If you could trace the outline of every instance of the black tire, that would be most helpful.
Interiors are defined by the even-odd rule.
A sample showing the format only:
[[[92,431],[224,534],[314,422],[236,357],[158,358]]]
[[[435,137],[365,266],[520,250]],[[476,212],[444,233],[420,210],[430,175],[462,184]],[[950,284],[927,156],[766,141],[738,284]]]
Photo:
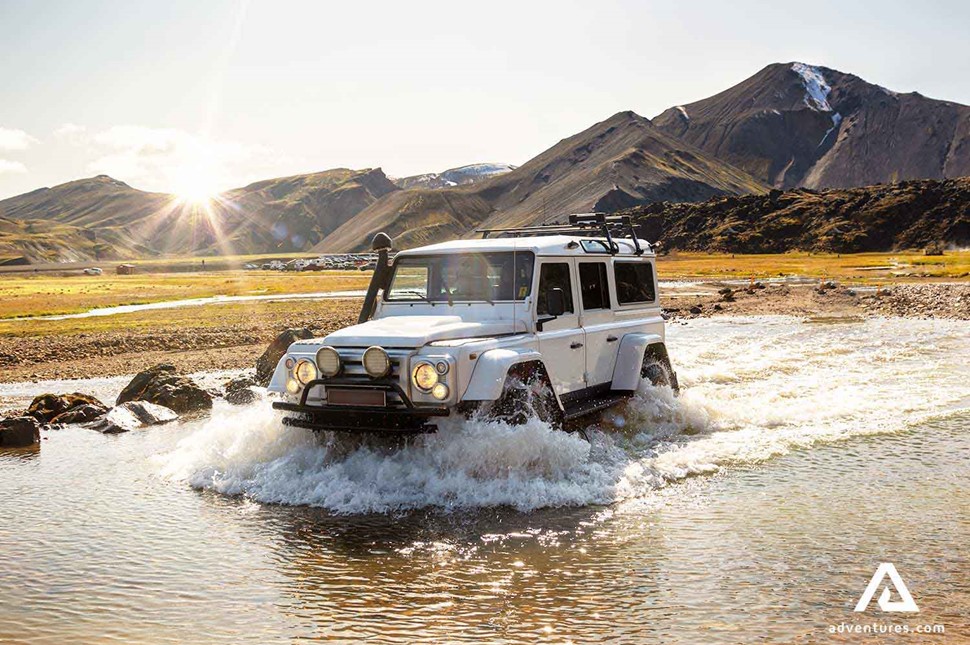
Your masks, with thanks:
[[[532,417],[536,417],[558,429],[562,429],[563,419],[557,399],[544,369],[538,368],[528,368],[513,371],[508,375],[501,397],[495,401],[485,405],[484,413],[489,418],[503,421],[512,425],[523,425]]]
[[[668,357],[665,351],[650,349],[645,353],[641,370],[641,379],[646,380],[654,387],[671,387],[675,393],[679,392],[676,375],[673,371]]]

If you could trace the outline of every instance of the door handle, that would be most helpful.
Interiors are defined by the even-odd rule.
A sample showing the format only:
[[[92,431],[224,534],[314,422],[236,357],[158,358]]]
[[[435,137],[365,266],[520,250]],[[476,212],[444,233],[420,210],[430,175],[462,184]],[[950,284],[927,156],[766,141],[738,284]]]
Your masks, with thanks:
[[[572,342],[570,346],[571,349],[575,349],[583,347],[583,343],[579,342]]]
[[[618,340],[618,337],[612,335],[607,337],[606,342],[610,342],[610,343],[614,342]]]

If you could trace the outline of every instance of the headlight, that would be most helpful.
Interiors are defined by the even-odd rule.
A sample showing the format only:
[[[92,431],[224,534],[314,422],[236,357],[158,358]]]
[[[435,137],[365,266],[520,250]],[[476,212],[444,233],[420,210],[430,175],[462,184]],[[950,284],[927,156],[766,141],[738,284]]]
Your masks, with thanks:
[[[362,359],[363,365],[366,372],[373,378],[381,378],[387,376],[391,370],[391,362],[385,350],[377,346],[373,346],[365,350]]]
[[[316,368],[312,362],[306,359],[302,359],[297,362],[294,373],[297,379],[302,385],[306,385],[311,381],[317,379],[317,372]]]
[[[425,392],[430,392],[438,382],[438,374],[434,366],[429,363],[422,362],[415,367],[413,372],[412,379],[416,387]]]
[[[329,378],[337,375],[341,371],[342,363],[339,354],[333,347],[326,346],[320,349],[316,355],[316,363],[322,375]]]
[[[449,395],[449,388],[443,383],[437,383],[432,390],[432,394],[436,399],[441,400],[446,399]]]
[[[294,395],[298,393],[301,387],[299,383],[293,378],[288,378],[286,385],[286,389],[289,394]]]
[[[443,375],[447,373],[449,369],[449,364],[445,361],[438,361],[435,366],[436,371],[440,374]]]

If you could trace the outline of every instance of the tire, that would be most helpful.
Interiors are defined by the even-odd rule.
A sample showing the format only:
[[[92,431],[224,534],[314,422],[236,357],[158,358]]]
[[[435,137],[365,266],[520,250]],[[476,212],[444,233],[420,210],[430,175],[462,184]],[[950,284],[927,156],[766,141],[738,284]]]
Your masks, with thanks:
[[[679,392],[676,375],[673,371],[668,357],[665,351],[661,350],[653,350],[651,348],[645,353],[641,370],[641,379],[647,381],[654,387],[671,387],[675,393]]]
[[[544,369],[540,367],[529,366],[513,368],[508,375],[502,394],[496,401],[486,404],[483,409],[487,418],[503,421],[512,425],[523,425],[531,418],[535,417],[561,430],[563,423],[563,416],[554,392]]]

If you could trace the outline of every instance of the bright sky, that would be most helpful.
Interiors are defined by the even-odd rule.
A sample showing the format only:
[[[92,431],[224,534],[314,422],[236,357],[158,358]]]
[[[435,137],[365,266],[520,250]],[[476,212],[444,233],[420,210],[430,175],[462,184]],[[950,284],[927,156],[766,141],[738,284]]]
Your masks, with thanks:
[[[206,194],[259,179],[339,167],[382,167],[390,176],[404,176],[483,161],[522,163],[559,140],[627,108],[651,118],[669,106],[703,98],[743,80],[771,62],[801,61],[847,71],[889,88],[970,104],[970,51],[967,47],[970,3],[962,1],[798,2],[629,0],[444,2],[390,1],[345,2],[265,0],[63,1],[0,0],[0,198],[102,172],[146,190]]]

